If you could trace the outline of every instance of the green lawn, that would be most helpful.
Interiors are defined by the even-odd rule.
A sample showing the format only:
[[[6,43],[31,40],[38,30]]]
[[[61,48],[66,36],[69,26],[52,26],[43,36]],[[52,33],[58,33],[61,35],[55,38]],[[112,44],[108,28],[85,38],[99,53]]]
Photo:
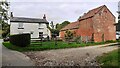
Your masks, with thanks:
[[[109,53],[105,54],[101,55],[103,56],[97,57],[97,61],[101,64],[101,67],[106,68],[109,66],[110,67],[118,67],[119,64],[120,66],[120,61],[117,60],[120,60],[120,55],[119,57],[120,53],[120,50],[119,52],[120,49],[119,50],[115,50]]]
[[[8,48],[13,50],[22,51],[40,51],[45,50],[58,49],[71,48],[81,47],[94,45],[98,45],[107,43],[109,42],[105,42],[93,43],[89,43],[85,44],[85,43],[78,44],[74,42],[73,42],[69,44],[67,42],[59,41],[58,41],[56,46],[54,41],[46,41],[48,42],[43,42],[41,46],[41,42],[31,42],[31,44],[26,47],[21,47],[13,45],[9,42],[3,42],[3,45]]]
[[[44,50],[57,49],[69,48],[78,47],[82,46],[81,47],[86,45],[84,44],[78,44],[72,43],[68,45],[68,43],[62,42],[57,42],[57,45],[55,45],[55,42],[43,42],[41,46],[41,42],[32,42],[31,45],[30,45],[26,47],[20,47],[10,44],[12,43],[7,42],[3,42],[3,45],[8,48],[13,50],[22,51],[40,51]]]

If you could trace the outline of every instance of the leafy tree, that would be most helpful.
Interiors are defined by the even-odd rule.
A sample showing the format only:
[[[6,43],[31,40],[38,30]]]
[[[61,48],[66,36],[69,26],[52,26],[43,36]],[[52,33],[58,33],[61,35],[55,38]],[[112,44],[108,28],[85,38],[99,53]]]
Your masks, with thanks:
[[[71,23],[69,21],[65,21],[60,24],[56,24],[56,29],[59,30],[63,28],[67,25]]]
[[[7,15],[8,11],[6,9],[9,9],[8,8],[9,5],[8,2],[4,1],[2,2],[0,2],[0,17],[1,15],[0,22],[1,26],[2,24],[2,36],[3,38],[9,35],[10,31],[10,24],[9,26],[8,22],[5,21],[8,21],[9,17],[8,19],[8,13]],[[1,5],[4,5],[5,3],[6,7],[7,8],[5,9],[1,7],[3,6]]]

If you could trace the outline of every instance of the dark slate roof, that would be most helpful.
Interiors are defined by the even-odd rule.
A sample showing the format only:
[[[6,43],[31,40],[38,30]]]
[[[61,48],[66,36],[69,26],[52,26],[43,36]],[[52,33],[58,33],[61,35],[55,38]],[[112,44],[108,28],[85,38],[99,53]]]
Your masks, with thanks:
[[[17,22],[30,23],[44,23],[48,24],[48,21],[45,19],[32,18],[19,17],[11,17],[10,20],[10,22]]]

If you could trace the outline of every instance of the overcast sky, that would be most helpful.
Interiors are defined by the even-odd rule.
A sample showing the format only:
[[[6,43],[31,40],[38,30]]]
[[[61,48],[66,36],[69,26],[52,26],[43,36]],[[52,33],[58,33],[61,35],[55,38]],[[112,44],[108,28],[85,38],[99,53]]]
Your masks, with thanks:
[[[44,13],[45,14],[46,14],[47,19],[49,22],[52,21],[55,23],[53,24],[60,23],[66,20],[72,22],[76,21],[79,17],[80,16],[92,9],[93,9],[102,5],[106,5],[110,10],[113,14],[114,15],[117,17],[117,13],[116,12],[118,9],[118,0],[112,1],[114,0],[97,0],[99,1],[95,0],[97,1],[89,0],[83,0],[85,1],[81,0],[58,0],[60,1],[54,0],[29,0],[30,1],[24,0],[10,0],[10,11],[12,11],[14,15],[14,16],[21,17],[39,18],[42,18]]]

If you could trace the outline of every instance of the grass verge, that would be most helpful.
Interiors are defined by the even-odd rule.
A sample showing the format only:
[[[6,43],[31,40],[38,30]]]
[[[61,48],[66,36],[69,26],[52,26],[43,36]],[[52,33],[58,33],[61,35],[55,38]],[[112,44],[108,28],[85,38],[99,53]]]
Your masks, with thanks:
[[[78,44],[74,42],[73,42],[69,44],[65,42],[61,41],[58,41],[56,46],[54,41],[48,41],[46,42],[42,42],[42,44],[41,46],[41,42],[31,42],[31,44],[26,47],[21,47],[13,45],[9,42],[3,42],[3,45],[9,49],[15,50],[18,51],[40,51],[45,50],[58,49],[71,48],[82,47],[89,46],[93,45],[91,46],[95,45],[98,45],[107,43],[109,42],[105,42],[93,43],[89,43],[85,44],[85,43]]]
[[[102,68],[112,68],[110,67],[114,68],[112,67],[116,68],[120,68],[120,60],[119,62],[120,58],[120,55],[119,57],[120,51],[119,52],[120,49],[118,49],[113,51],[112,51],[106,54],[104,54],[101,56],[96,58],[97,60],[100,64]]]

